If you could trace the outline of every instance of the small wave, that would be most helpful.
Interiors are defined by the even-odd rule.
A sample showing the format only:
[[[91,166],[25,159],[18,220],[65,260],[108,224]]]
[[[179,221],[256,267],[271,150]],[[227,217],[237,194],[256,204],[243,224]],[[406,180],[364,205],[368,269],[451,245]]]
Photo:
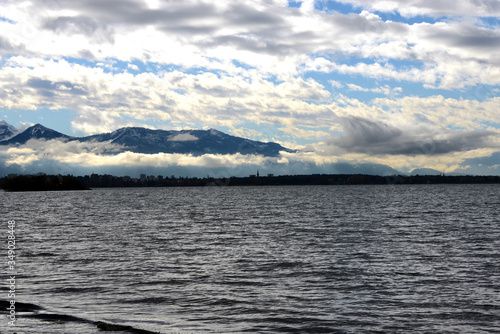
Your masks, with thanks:
[[[276,268],[291,268],[300,267],[304,265],[304,263],[299,261],[284,261],[276,264]]]
[[[84,323],[96,326],[100,331],[120,331],[125,333],[138,334],[159,334],[161,333],[136,328],[131,326],[118,324],[109,323],[101,321],[94,321],[66,314],[52,313],[42,307],[41,306],[29,303],[15,302],[16,311],[23,313],[17,317],[21,319],[23,318],[34,319],[48,322],[77,323]],[[0,314],[7,314],[6,310],[10,305],[10,301],[0,300]]]
[[[130,299],[125,299],[119,300],[119,303],[128,304],[126,303],[133,304],[161,304],[166,302],[170,302],[174,301],[170,298],[162,297],[146,297],[148,298]]]
[[[269,286],[270,284],[271,283],[258,281],[242,280],[233,281],[229,280],[225,280],[227,281],[221,281],[220,284],[228,285],[247,286]]]
[[[134,282],[127,285],[130,286],[140,286],[145,285],[143,286],[162,285],[184,285],[192,283],[193,279],[170,279],[166,280],[146,281]]]
[[[23,251],[22,255],[24,256],[22,257],[52,257],[57,256],[57,254],[50,252],[39,252]]]
[[[48,321],[67,322],[89,322],[88,320],[81,318],[69,315],[62,314],[46,313],[34,313],[32,314],[28,314],[22,315],[22,318],[31,318]]]
[[[223,298],[221,298],[219,299],[208,303],[208,305],[213,306],[233,306],[241,303],[241,301],[233,299]]]
[[[43,309],[39,306],[34,304],[28,303],[16,302],[15,305],[17,311],[24,312],[32,312],[37,311]],[[7,309],[10,305],[9,301],[0,300],[0,309],[3,311]]]
[[[58,288],[57,291],[64,293],[82,293],[101,292],[105,291],[110,290],[102,287],[94,287],[82,288],[72,287],[69,287],[65,288]]]

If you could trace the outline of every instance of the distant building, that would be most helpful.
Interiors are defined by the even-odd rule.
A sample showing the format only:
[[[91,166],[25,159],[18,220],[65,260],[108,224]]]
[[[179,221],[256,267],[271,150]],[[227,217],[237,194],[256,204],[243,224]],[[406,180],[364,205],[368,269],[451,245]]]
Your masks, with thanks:
[[[274,174],[267,174],[267,177],[274,177]]]

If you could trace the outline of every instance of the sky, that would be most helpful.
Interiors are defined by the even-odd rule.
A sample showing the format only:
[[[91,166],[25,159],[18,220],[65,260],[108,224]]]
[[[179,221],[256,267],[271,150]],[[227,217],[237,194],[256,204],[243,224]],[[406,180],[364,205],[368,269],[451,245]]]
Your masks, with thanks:
[[[500,175],[500,2],[496,0],[401,0],[371,1],[365,0],[317,1],[256,0],[252,1],[158,0],[0,0],[0,119],[22,129],[37,122],[68,135],[79,136],[112,131],[125,126],[140,126],[157,129],[217,129],[229,134],[262,141],[272,141],[298,151],[268,163],[288,166],[297,163],[318,167],[326,173],[333,164],[383,164],[405,173],[417,168],[431,168],[447,173]],[[57,150],[32,143],[24,147],[0,149],[0,157],[6,166],[14,165],[23,167],[45,159],[68,166],[131,166],[179,167],[179,157],[132,154],[125,156],[101,155],[99,149],[57,145]],[[186,161],[198,168],[262,164],[262,157],[214,156]]]

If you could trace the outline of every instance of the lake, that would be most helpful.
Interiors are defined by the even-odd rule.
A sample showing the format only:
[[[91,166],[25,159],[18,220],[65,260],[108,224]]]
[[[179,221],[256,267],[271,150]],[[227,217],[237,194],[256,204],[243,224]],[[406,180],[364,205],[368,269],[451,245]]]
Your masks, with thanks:
[[[121,332],[198,333],[499,333],[500,327],[500,185],[441,185],[231,187],[161,188],[123,188],[68,192],[0,193],[3,230],[10,220],[15,220],[16,253],[15,264],[16,287],[15,302],[26,309],[18,308],[16,327],[9,326],[4,307],[0,326],[1,332],[36,333],[99,333],[96,322],[124,326]],[[0,299],[8,303],[9,284],[4,280]],[[7,255],[7,237],[4,233],[4,248]]]

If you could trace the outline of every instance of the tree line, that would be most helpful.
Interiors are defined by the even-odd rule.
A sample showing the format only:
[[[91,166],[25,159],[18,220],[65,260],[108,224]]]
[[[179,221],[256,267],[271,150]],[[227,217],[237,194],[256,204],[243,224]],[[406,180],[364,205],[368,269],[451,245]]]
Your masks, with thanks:
[[[132,178],[128,176],[119,176],[94,174],[84,176],[35,174],[37,175],[12,175],[0,179],[0,187],[6,191],[48,191],[71,190],[85,190],[104,187],[182,187],[205,186],[266,186],[289,185],[363,185],[420,184],[475,184],[500,183],[500,176],[458,176],[436,175],[418,175],[408,176],[400,175],[386,176],[355,174],[323,174],[305,175],[257,176],[221,178],[176,177],[148,176],[143,175],[139,178]]]

